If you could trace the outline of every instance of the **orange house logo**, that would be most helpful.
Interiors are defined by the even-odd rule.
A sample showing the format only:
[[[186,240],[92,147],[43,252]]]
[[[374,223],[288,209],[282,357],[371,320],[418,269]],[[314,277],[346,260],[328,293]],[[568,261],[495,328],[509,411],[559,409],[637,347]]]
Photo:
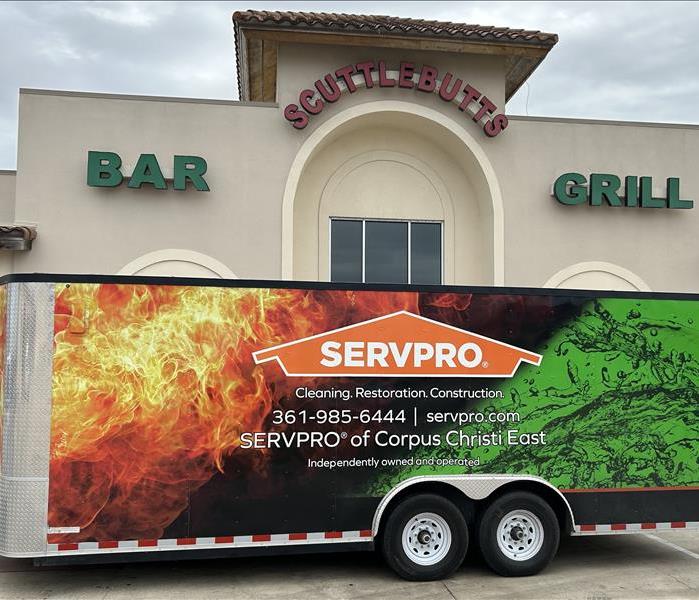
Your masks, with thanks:
[[[277,361],[287,376],[343,377],[512,377],[522,361],[539,366],[541,355],[405,311],[395,313],[254,352],[253,357],[256,364]]]

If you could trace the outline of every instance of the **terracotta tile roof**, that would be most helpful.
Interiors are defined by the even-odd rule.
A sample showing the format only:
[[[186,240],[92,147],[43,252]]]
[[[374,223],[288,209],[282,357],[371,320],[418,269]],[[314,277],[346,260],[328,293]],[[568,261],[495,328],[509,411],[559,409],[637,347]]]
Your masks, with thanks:
[[[32,242],[36,239],[37,234],[36,227],[32,226],[25,226],[13,224],[4,224],[0,226],[0,249],[19,250],[30,250],[32,246]]]
[[[232,19],[237,24],[284,27],[309,31],[326,31],[383,35],[392,35],[447,38],[454,40],[528,44],[540,46],[553,46],[558,40],[558,35],[534,30],[515,29],[500,27],[386,16],[324,13],[264,11],[248,10],[235,12]]]

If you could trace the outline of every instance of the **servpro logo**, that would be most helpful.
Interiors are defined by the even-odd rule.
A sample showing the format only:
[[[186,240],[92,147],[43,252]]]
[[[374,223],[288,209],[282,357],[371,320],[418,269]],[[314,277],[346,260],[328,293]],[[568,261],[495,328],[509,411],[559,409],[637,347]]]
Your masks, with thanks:
[[[541,355],[417,315],[405,311],[402,311],[254,352],[253,357],[257,364],[276,360],[287,376],[358,377],[512,377],[522,361],[538,366],[542,359]]]

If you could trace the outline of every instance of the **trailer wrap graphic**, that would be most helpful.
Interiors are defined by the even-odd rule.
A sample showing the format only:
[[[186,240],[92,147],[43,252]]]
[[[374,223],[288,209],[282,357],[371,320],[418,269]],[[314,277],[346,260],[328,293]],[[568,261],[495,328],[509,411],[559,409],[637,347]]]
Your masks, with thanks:
[[[400,482],[415,475],[489,473],[538,475],[563,490],[692,489],[699,485],[699,326],[697,301],[524,294],[378,291],[80,283],[56,285],[48,523],[50,542],[67,542],[237,535],[265,532],[366,530],[382,497]],[[289,350],[310,339],[319,343],[304,347],[300,368],[289,371]],[[323,361],[331,373],[306,370],[309,359]],[[493,356],[510,358],[490,373]],[[651,519],[639,508],[638,522]]]

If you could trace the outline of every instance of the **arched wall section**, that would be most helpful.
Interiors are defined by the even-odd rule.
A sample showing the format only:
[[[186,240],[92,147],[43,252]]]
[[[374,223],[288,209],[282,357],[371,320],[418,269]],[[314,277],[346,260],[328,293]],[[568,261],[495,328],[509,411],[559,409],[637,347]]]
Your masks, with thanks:
[[[333,173],[322,191],[318,215],[318,271],[320,279],[325,279],[329,273],[329,222],[332,217],[362,217],[370,219],[400,219],[437,221],[443,223],[443,248],[454,248],[454,207],[449,191],[440,175],[420,159],[412,155],[390,150],[370,150],[350,158]],[[443,277],[448,281],[454,281],[454,266],[453,253],[444,252]]]
[[[393,101],[378,101],[350,108],[326,121],[313,132],[300,148],[288,177],[283,201],[282,234],[282,277],[289,279],[327,280],[329,276],[329,218],[335,216],[363,218],[414,219],[438,220],[444,222],[444,284],[502,284],[504,268],[502,199],[492,166],[478,143],[462,126],[434,110],[408,103]]]
[[[628,269],[612,263],[596,261],[578,263],[560,270],[544,283],[544,287],[572,289],[593,289],[623,291],[652,291],[643,279]]]
[[[127,275],[172,276],[189,277],[218,278],[237,278],[235,274],[221,262],[207,255],[194,251],[182,249],[165,249],[148,253],[133,260],[119,270],[118,274]]]

